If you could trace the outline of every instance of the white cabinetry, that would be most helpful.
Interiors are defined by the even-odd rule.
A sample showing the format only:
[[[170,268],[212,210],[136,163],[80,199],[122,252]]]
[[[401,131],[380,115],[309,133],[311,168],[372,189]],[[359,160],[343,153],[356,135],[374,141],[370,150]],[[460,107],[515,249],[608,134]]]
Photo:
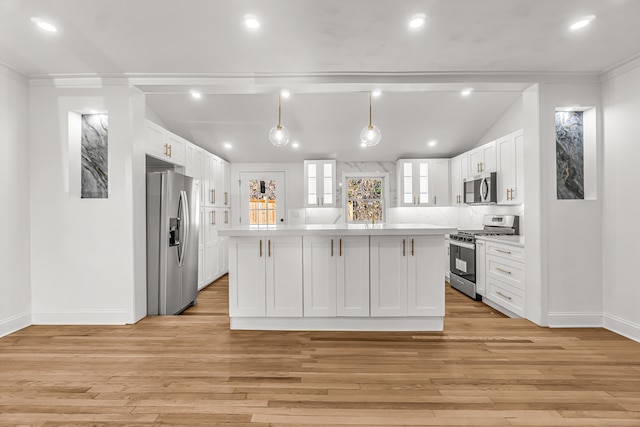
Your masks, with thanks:
[[[496,141],[497,159],[497,188],[498,204],[508,205],[511,204],[515,205],[524,203],[524,138],[523,131],[519,130]]]
[[[304,269],[304,317],[363,316],[369,316],[369,236],[310,236],[303,239]]]
[[[302,316],[302,236],[281,236],[279,237],[232,237],[229,242],[230,250],[230,275],[229,306],[230,316],[251,317],[298,317]]]
[[[485,242],[481,240],[476,240],[475,258],[476,274],[476,293],[482,296],[486,295],[485,294],[486,288],[486,269],[485,265],[486,259],[486,249]]]
[[[336,204],[335,190],[336,192],[336,161],[332,160],[306,160],[304,163],[304,183],[305,205],[308,207],[334,207]]]
[[[448,282],[450,279],[450,240],[447,236],[449,235],[445,236],[445,251],[444,249],[445,259],[444,263],[445,269],[445,278]]]
[[[426,236],[370,236],[371,292],[371,316],[442,316],[444,312],[444,282],[439,269],[434,269],[433,265],[443,265],[442,238],[433,238]],[[437,286],[424,286],[425,283],[437,283]]]
[[[469,158],[467,152],[455,157],[451,161],[451,186],[452,190],[451,201],[453,205],[460,205],[464,203],[464,179],[468,176],[469,166]]]
[[[398,205],[406,207],[413,206],[445,206],[449,205],[450,187],[450,163],[449,159],[399,159],[396,164],[397,179],[399,192]]]
[[[507,314],[524,317],[525,313],[524,263],[524,248],[517,246],[489,241],[485,241],[486,251],[485,271],[486,285],[484,301]]]
[[[469,162],[469,168],[468,175],[473,176],[482,173],[496,172],[496,148],[495,141],[492,141],[468,152]]]
[[[185,157],[186,141],[152,122],[148,120],[146,122],[146,128],[145,151],[147,155],[181,166],[185,166]]]

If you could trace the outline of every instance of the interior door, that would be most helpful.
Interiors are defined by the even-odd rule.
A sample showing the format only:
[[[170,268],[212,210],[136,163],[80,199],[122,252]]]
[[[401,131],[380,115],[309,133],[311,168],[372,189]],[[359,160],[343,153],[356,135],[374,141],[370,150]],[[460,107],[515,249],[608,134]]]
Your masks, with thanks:
[[[265,227],[285,224],[286,201],[285,192],[285,176],[284,172],[246,172],[240,174],[240,190],[239,192],[241,200],[239,223],[243,226]]]

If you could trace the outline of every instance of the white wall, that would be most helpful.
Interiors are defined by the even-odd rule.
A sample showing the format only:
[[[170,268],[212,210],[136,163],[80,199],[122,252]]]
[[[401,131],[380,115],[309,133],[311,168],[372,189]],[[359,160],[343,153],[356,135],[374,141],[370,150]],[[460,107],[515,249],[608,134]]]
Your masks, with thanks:
[[[2,151],[0,158],[0,198],[2,205],[0,212],[0,222],[3,226],[2,236],[4,241],[0,246],[0,269],[3,277],[0,281],[0,337],[27,326],[31,324],[30,254],[29,195],[28,99],[28,88],[26,78],[0,65],[0,144]]]
[[[140,197],[140,171],[133,168],[144,167],[144,156],[140,159],[139,148],[134,157],[134,138],[141,138],[135,127],[144,119],[144,106],[138,93],[125,85],[97,88],[31,87],[30,110],[31,131],[30,138],[31,166],[30,183],[31,205],[31,265],[33,322],[43,324],[122,324],[137,320],[136,305],[136,284],[144,273],[140,268],[141,263],[140,238],[140,208],[134,212],[134,195]],[[80,179],[80,172],[69,157],[68,126],[68,112],[89,109],[107,110],[109,117],[108,159],[109,195],[107,199],[82,199],[70,192],[71,182]],[[138,208],[144,199],[135,201]]]
[[[477,145],[479,146],[497,139],[523,128],[524,121],[523,118],[523,101],[521,97],[499,118],[480,140]]]
[[[556,191],[555,108],[576,105],[596,107],[597,117],[601,116],[600,85],[596,83],[559,84],[545,83],[540,85],[540,169],[542,256],[542,280],[546,289],[545,301],[546,309],[546,320],[549,326],[601,326],[602,320],[602,200],[601,193],[596,200],[556,200]],[[597,166],[602,164],[601,137],[597,135],[596,142]],[[596,182],[602,182],[600,166],[596,173]],[[602,122],[597,120],[597,129],[602,129]],[[527,156],[525,168],[529,167],[529,160]],[[527,179],[527,193],[530,186]],[[525,206],[530,207],[527,200]]]
[[[604,323],[606,327],[640,342],[640,284],[634,272],[638,262],[640,234],[640,230],[637,226],[640,215],[640,200],[638,196],[638,159],[640,159],[640,140],[638,136],[637,123],[640,116],[640,60],[621,69],[614,71],[603,84],[602,88],[604,121],[604,211],[603,243],[604,281]]]

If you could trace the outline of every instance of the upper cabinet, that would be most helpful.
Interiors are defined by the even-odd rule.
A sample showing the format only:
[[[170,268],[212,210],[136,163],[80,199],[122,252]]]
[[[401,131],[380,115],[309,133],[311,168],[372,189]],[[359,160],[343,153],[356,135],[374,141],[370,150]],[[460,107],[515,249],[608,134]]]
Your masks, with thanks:
[[[497,161],[496,156],[496,145],[495,141],[492,141],[468,152],[469,164],[468,176],[472,176],[483,173],[496,172],[496,165]]]
[[[498,204],[508,205],[512,204],[514,205],[524,203],[524,137],[522,129],[496,140],[497,162],[497,188]]]
[[[399,192],[398,201],[398,206],[410,207],[415,206],[446,206],[450,205],[450,163],[449,159],[399,159],[396,164],[397,179]]]
[[[453,205],[459,205],[464,203],[463,183],[465,178],[469,176],[469,158],[468,153],[464,153],[451,159],[451,186],[452,190],[451,197],[451,201]]]
[[[146,131],[145,150],[147,154],[158,159],[181,166],[185,166],[186,146],[185,140],[150,121],[146,119]]]
[[[304,179],[305,203],[306,207],[336,207],[336,160],[308,160],[304,162]]]

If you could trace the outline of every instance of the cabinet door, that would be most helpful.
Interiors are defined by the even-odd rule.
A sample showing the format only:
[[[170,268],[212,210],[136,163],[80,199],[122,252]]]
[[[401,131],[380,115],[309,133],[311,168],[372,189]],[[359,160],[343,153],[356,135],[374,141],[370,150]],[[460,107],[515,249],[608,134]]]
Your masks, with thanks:
[[[223,167],[223,207],[230,207],[230,163],[224,160],[222,161]]]
[[[495,141],[486,144],[481,147],[482,151],[482,159],[481,172],[484,173],[496,172],[496,165],[497,161]]]
[[[311,317],[318,316],[331,317],[336,316],[336,266],[338,254],[338,240],[332,236],[310,236],[303,239],[304,277],[304,317]]]
[[[470,176],[474,176],[481,173],[481,167],[484,160],[484,153],[481,147],[476,149],[469,151],[469,161],[470,165],[469,174]]]
[[[450,163],[449,159],[433,159],[429,161],[429,184],[430,188],[429,193],[429,203],[433,206],[450,206]]]
[[[409,236],[407,253],[408,269],[407,279],[408,307],[407,311],[409,316],[444,316],[444,280],[442,267],[444,263],[442,250],[443,242],[442,236]]]
[[[369,316],[370,311],[369,302],[369,236],[339,236],[337,242],[337,316]]]
[[[399,195],[398,196],[398,206],[408,207],[409,206],[415,206],[416,200],[414,190],[415,184],[413,162],[410,160],[398,160],[396,163],[396,169]]]
[[[198,290],[202,289],[206,284],[204,280],[204,240],[205,242],[204,233],[204,228],[205,208],[200,208],[200,225],[199,229],[198,254]]]
[[[407,236],[370,236],[370,269],[371,291],[371,316],[407,316]]]
[[[204,223],[201,224],[205,231],[204,235],[205,239],[204,246],[204,279],[205,285],[211,283],[218,272],[218,225],[217,227],[218,217],[217,212],[214,208],[207,207],[205,210]]]
[[[416,205],[423,206],[430,206],[433,202],[431,195],[431,185],[432,177],[431,162],[427,160],[416,160],[413,162],[414,180],[414,194],[416,197]]]
[[[520,204],[524,203],[524,190],[525,186],[524,179],[524,170],[525,166],[524,155],[524,138],[523,131],[521,130],[514,134],[514,152],[515,174],[515,179],[514,186],[511,192],[510,202],[513,204]]]
[[[510,189],[516,186],[515,185],[514,139],[510,134],[508,136],[501,138],[496,141],[497,159],[497,166],[498,170],[497,177],[497,204],[510,204]]]
[[[306,207],[332,207],[336,205],[336,199],[335,195],[336,189],[336,162],[332,160],[325,160],[321,161],[304,161],[304,170],[305,174],[304,179],[305,203]]]
[[[265,270],[266,264],[265,239],[256,237],[234,237],[230,239],[229,264],[229,310],[230,316],[247,317],[262,317],[266,316],[265,303]]]
[[[218,178],[220,173],[219,170],[220,165],[217,157],[213,155],[210,155],[209,160],[210,164],[209,175],[209,204],[212,206],[217,206],[219,201],[219,182]]]
[[[303,305],[302,296],[303,282],[302,237],[297,236],[272,238],[266,238],[266,315],[273,317],[301,317],[303,313]]]
[[[445,277],[448,282],[450,279],[450,241],[449,239],[445,239],[444,261],[445,273]]]
[[[476,293],[482,296],[486,295],[486,247],[484,241],[480,240],[476,240],[476,248],[475,252],[476,264]]]
[[[186,141],[178,136],[167,131],[167,138],[169,158],[172,163],[183,166],[185,165],[185,155]]]
[[[201,177],[202,184],[201,185],[202,190],[201,201],[201,206],[211,206],[211,185],[210,181],[211,169],[211,154],[207,152],[201,151],[200,154],[200,160],[202,164]]]
[[[149,155],[164,160],[169,160],[168,153],[168,147],[166,139],[166,131],[162,128],[148,121],[147,120],[146,127],[145,152]]]

